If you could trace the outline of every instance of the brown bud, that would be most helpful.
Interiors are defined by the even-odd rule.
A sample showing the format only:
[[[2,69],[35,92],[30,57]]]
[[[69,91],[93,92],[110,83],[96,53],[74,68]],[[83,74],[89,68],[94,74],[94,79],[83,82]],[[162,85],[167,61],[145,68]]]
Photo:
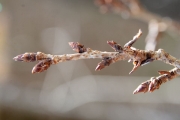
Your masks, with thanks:
[[[28,62],[32,62],[37,61],[36,56],[38,54],[34,53],[23,53],[25,54],[21,54],[13,58],[15,61],[19,61]]]
[[[105,66],[109,66],[112,62],[112,58],[110,57],[104,57],[101,62],[99,62],[95,70],[95,71],[99,71],[105,67]]]
[[[153,92],[154,90],[159,89],[160,85],[161,85],[159,81],[159,80],[154,77],[151,78],[151,83],[149,85],[149,92]]]
[[[148,90],[150,82],[150,80],[147,81],[142,83],[134,90],[133,94],[142,93],[140,92],[146,93]]]
[[[51,59],[48,59],[41,61],[33,67],[32,71],[33,75],[34,73],[38,73],[42,72],[46,70],[50,67],[52,60]]]
[[[123,50],[123,49],[120,45],[113,41],[107,41],[107,45],[108,44],[117,52],[122,52]]]
[[[133,68],[130,72],[129,74],[130,74],[136,70],[138,70],[136,69],[140,66],[140,62],[135,60],[133,62],[134,67]]]
[[[84,45],[79,44],[81,43],[75,42],[69,42],[69,44],[73,50],[79,53],[82,53],[87,51],[85,47],[84,46]]]

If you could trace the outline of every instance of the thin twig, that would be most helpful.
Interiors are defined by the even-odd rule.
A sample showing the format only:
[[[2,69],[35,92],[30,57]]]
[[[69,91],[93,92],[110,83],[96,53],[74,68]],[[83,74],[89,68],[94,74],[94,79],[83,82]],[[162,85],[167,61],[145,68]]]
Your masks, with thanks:
[[[154,90],[159,89],[159,88],[161,84],[171,80],[176,77],[180,75],[180,69],[176,68],[173,69],[169,71],[159,71],[160,76],[156,77],[152,77],[149,81],[148,79],[147,81],[142,83],[134,90],[133,94],[136,94],[141,92],[145,93],[149,91],[149,92],[153,92]]]
[[[46,54],[41,52],[33,53],[25,53],[17,56],[13,58],[15,61],[32,62],[38,61],[38,65],[37,63],[32,70],[32,73],[39,73],[44,71],[48,69],[52,64],[56,64],[60,62],[64,62],[73,60],[88,59],[102,59],[102,60],[97,66],[95,70],[98,71],[111,64],[121,60],[126,60],[130,59],[133,63],[134,67],[133,68],[129,74],[130,74],[135,71],[139,67],[147,64],[154,61],[154,60],[158,60],[163,61],[163,62],[174,66],[175,68],[169,71],[158,71],[161,75],[157,77],[154,77],[138,86],[138,88],[134,91],[134,95],[135,94],[142,92],[148,92],[146,91],[152,92],[160,87],[161,84],[176,77],[180,74],[180,60],[179,60],[167,53],[162,49],[157,50],[159,51],[144,50],[140,50],[132,47],[132,46],[142,34],[142,30],[138,30],[140,31],[133,37],[133,39],[126,43],[123,48],[120,44],[118,44],[113,41],[107,41],[107,43],[116,51],[114,52],[104,52],[96,50],[93,50],[89,48],[85,48],[84,45],[82,45],[77,42],[70,42],[69,44],[72,48],[75,51],[79,53],[72,54],[56,55]]]

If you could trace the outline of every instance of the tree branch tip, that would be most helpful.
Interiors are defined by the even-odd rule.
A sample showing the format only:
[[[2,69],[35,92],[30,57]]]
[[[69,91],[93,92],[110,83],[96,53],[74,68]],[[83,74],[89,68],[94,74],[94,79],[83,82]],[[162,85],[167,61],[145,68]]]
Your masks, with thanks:
[[[140,91],[142,90],[138,90],[138,88],[132,92],[134,93],[132,94],[144,93],[148,92],[144,90]]]
[[[36,73],[33,69],[32,72],[32,74],[38,73],[37,72]]]
[[[142,32],[140,28],[138,32],[134,37],[135,37],[139,38],[142,34]]]
[[[129,75],[134,72],[132,70],[131,72],[130,70]]]
[[[21,54],[14,57],[13,60],[18,61],[24,61],[24,57],[26,56],[23,56],[27,53],[23,53],[25,54]]]
[[[139,30],[139,34],[142,34],[142,30],[140,28]]]
[[[99,71],[105,67],[101,67],[99,64],[95,69],[95,71]]]
[[[20,59],[21,57],[19,55],[15,57],[12,59],[15,61],[22,61],[24,60]]]
[[[114,63],[120,60],[130,60],[127,62],[133,61],[133,69],[128,73],[131,74],[139,67],[151,62],[155,60],[159,60],[171,65],[173,65],[175,68],[169,71],[164,71],[162,70],[157,72],[160,74],[158,77],[153,77],[149,80],[140,84],[134,91],[133,94],[141,93],[152,92],[160,88],[160,85],[180,75],[180,60],[172,56],[168,53],[167,53],[162,49],[157,50],[159,51],[154,51],[140,50],[132,47],[132,46],[137,40],[141,35],[142,33],[141,29],[139,29],[139,32],[127,43],[123,47],[112,40],[113,41],[107,41],[107,45],[108,44],[116,51],[114,52],[109,52],[103,51],[93,50],[90,48],[85,48],[84,46],[77,42],[69,42],[69,44],[74,51],[78,52],[79,53],[72,54],[55,55],[47,54],[41,52],[33,53],[29,53],[27,52],[23,54],[18,55],[13,58],[13,60],[17,61],[30,62],[38,61],[38,63],[34,66],[32,70],[32,74],[39,73],[40,73],[48,69],[52,64],[56,64],[60,62],[64,62],[73,60],[88,59],[95,59],[95,58],[100,59],[102,60],[100,61],[95,69],[95,71],[99,71],[113,63]]]
[[[133,94],[135,94],[142,93],[140,92],[136,90],[135,91],[134,89]]]

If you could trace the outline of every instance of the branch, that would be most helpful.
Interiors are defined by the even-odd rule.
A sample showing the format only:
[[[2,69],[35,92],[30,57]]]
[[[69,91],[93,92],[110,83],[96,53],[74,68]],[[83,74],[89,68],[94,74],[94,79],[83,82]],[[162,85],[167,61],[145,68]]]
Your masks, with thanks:
[[[133,61],[134,68],[133,66],[133,68],[129,74],[130,74],[135,71],[139,67],[147,64],[154,61],[154,60],[158,60],[163,61],[163,62],[174,66],[175,68],[169,71],[159,71],[160,75],[161,76],[155,77],[154,77],[138,86],[138,88],[134,91],[134,95],[135,94],[142,92],[148,92],[146,91],[152,92],[160,87],[161,84],[176,77],[180,74],[180,60],[179,60],[167,53],[162,49],[157,50],[159,51],[144,50],[140,50],[133,47],[132,46],[142,34],[142,30],[138,30],[140,31],[133,37],[133,39],[126,43],[123,47],[115,42],[113,41],[107,41],[107,43],[116,51],[114,52],[104,52],[96,50],[93,50],[89,48],[85,48],[84,46],[77,42],[70,42],[69,44],[72,48],[75,51],[79,53],[72,54],[56,55],[46,54],[41,52],[33,53],[25,53],[17,56],[13,58],[15,61],[32,62],[38,61],[38,64],[35,65],[32,70],[32,73],[39,73],[44,71],[48,69],[52,64],[56,64],[60,62],[64,62],[73,60],[88,59],[102,59],[102,61],[98,63],[98,64],[95,70],[97,71],[101,70],[107,66],[118,61],[122,60],[126,60]]]
[[[161,84],[171,80],[176,77],[180,75],[180,69],[176,68],[173,69],[169,71],[158,71],[160,75],[161,76],[156,77],[152,77],[151,79],[146,81],[142,83],[134,90],[133,94],[136,94],[141,92],[145,93],[149,91],[149,92],[153,92],[154,90],[159,89],[159,88]]]

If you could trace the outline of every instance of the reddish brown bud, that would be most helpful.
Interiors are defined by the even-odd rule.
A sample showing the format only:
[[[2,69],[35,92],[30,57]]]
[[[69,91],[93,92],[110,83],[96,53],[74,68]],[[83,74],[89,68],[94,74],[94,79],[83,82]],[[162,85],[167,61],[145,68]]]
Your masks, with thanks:
[[[159,88],[161,84],[160,79],[158,79],[154,77],[151,78],[151,83],[149,85],[149,92],[153,92],[154,90],[159,89]]]
[[[98,63],[97,67],[96,67],[95,71],[99,71],[105,67],[105,66],[109,66],[112,62],[112,58],[110,57],[104,57],[102,61]]]
[[[15,61],[19,61],[28,62],[33,62],[37,60],[36,57],[37,54],[35,53],[23,53],[25,54],[21,54],[13,58]]]
[[[123,50],[123,49],[120,45],[113,41],[107,41],[107,45],[108,44],[117,52],[122,52]]]
[[[150,82],[152,81],[149,80],[147,81],[142,83],[134,90],[133,94],[142,93],[140,92],[146,93],[148,91]]]
[[[129,74],[130,74],[136,70],[138,70],[136,69],[140,66],[140,62],[138,61],[133,61],[133,65],[134,65],[133,69],[131,70]]]
[[[160,80],[165,78],[165,80],[167,76],[165,75],[163,76],[159,79],[159,78],[152,77],[151,79],[151,83],[149,85],[149,92],[153,92],[154,90],[159,89],[160,85],[162,84],[162,80]]]
[[[75,42],[69,42],[69,44],[73,50],[79,53],[82,53],[87,51],[85,47],[84,46],[84,45],[79,44],[81,43]]]
[[[33,75],[34,73],[38,73],[42,72],[46,70],[50,67],[52,60],[51,59],[48,59],[41,61],[33,67],[32,71]]]

